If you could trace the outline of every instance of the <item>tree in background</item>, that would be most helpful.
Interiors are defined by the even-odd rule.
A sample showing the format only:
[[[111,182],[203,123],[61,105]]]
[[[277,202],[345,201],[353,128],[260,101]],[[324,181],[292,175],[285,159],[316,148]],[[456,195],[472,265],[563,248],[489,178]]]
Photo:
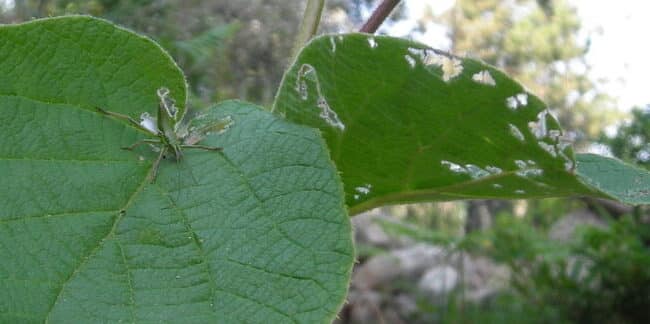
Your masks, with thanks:
[[[602,134],[600,141],[609,146],[613,155],[629,162],[638,164],[646,168],[650,169],[650,105],[643,108],[636,108],[632,110],[632,117],[631,121],[620,126],[615,136],[612,137]]]
[[[611,110],[613,103],[607,96],[597,91],[594,82],[588,77],[589,67],[583,58],[588,49],[588,41],[581,41],[578,36],[580,31],[580,22],[574,9],[569,6],[566,0],[524,0],[510,1],[488,0],[457,0],[453,8],[439,18],[449,29],[452,53],[479,58],[502,69],[517,79],[547,103],[565,129],[576,131],[580,142],[596,138],[600,131],[614,116]]]

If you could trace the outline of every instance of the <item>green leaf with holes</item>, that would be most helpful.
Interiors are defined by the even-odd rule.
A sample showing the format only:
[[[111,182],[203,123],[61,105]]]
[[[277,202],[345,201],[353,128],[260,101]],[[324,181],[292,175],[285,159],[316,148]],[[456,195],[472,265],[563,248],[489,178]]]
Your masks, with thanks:
[[[318,128],[322,131],[345,184],[346,198],[352,214],[385,204],[422,201],[485,198],[535,198],[574,195],[592,195],[611,198],[610,192],[583,179],[595,174],[576,177],[576,164],[570,142],[541,101],[499,70],[476,60],[455,57],[408,40],[359,34],[318,37],[305,47],[285,76],[273,107],[274,112],[292,121]],[[644,200],[622,200],[629,203],[650,202],[647,194]]]
[[[163,159],[155,184],[146,180],[158,153],[144,145],[131,152],[120,149],[150,135],[124,122],[98,113],[96,107],[137,117],[143,112],[155,113],[157,105],[156,89],[167,87],[182,110],[186,96],[184,76],[166,53],[151,41],[99,19],[78,16],[34,21],[17,26],[0,26],[0,172],[3,180],[0,197],[0,323],[187,322],[325,323],[333,318],[345,298],[353,258],[350,223],[344,207],[343,188],[318,131],[283,121],[258,107],[234,100],[211,108],[201,122],[230,120],[230,128],[210,134],[199,144],[224,148],[222,152],[187,149],[183,160]]]

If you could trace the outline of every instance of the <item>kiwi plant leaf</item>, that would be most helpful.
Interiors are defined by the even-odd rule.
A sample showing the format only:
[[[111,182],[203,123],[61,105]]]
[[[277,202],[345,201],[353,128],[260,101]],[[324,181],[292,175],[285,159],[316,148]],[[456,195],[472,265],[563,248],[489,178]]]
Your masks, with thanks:
[[[152,136],[122,120],[99,113],[97,107],[138,118],[144,111],[153,114],[158,106],[157,89],[167,87],[183,115],[187,87],[182,73],[168,55],[154,42],[103,20],[82,16],[38,20],[0,28],[0,174],[3,180],[0,189],[0,323],[92,323],[96,322],[261,323],[322,323],[332,321],[345,298],[353,260],[352,237],[341,181],[322,139],[315,129],[289,123],[256,106],[233,100],[206,110],[199,123],[209,133],[197,144],[219,148],[223,151],[186,149],[180,162],[168,155],[162,161],[154,183],[147,178],[158,154],[154,145],[142,145],[131,152],[120,148]],[[227,119],[228,127],[208,127]]]

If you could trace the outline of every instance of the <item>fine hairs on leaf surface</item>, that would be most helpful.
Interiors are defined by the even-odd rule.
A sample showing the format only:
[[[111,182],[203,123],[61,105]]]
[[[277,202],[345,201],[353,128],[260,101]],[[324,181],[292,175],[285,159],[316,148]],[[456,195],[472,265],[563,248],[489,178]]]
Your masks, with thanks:
[[[204,136],[191,139],[198,145],[223,148],[223,152],[184,150],[182,159],[161,159],[155,183],[148,180],[158,153],[146,144],[127,151],[120,149],[152,136],[150,132],[119,118],[109,118],[98,111],[97,107],[135,119],[145,112],[154,117],[159,106],[158,89],[168,88],[179,109],[176,119],[182,118],[186,97],[184,76],[167,54],[152,41],[103,20],[79,15],[0,27],[0,173],[4,178],[0,202],[0,323],[182,322],[323,323],[332,320],[345,299],[353,260],[351,230],[339,176],[317,131],[287,122],[253,105],[237,101],[225,102],[211,108],[189,123],[188,131],[199,129]],[[228,120],[229,128],[220,124]]]

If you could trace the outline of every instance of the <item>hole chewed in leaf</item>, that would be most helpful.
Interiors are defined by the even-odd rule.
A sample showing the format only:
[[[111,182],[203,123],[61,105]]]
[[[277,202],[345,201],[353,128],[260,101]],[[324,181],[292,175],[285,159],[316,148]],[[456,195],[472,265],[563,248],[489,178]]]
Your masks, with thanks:
[[[331,108],[324,96],[322,92],[321,87],[316,70],[311,64],[303,64],[300,68],[297,76],[295,89],[299,94],[301,99],[305,100],[309,99],[309,90],[308,81],[314,84],[317,96],[316,106],[321,110],[319,115],[327,124],[341,130],[345,130],[345,126],[341,120],[338,117],[337,113],[333,110]]]
[[[571,149],[570,148],[575,139],[575,134],[570,132],[566,134],[556,125],[554,117],[546,109],[537,115],[537,120],[529,122],[528,126],[532,134],[538,139],[537,144],[541,148],[554,158],[560,157],[564,160],[565,168],[568,172],[573,172],[575,168],[575,163],[573,159],[568,156],[572,153],[564,151]],[[548,129],[552,127],[554,129]]]
[[[369,37],[368,39],[368,43],[370,47],[370,48],[375,49],[373,48],[377,48],[378,44],[374,37]]]
[[[452,172],[460,174],[465,174],[469,175],[473,179],[479,179],[500,174],[504,171],[500,168],[495,166],[489,165],[484,168],[478,166],[473,164],[467,164],[464,166],[445,160],[441,160],[441,164],[446,167]]]
[[[512,124],[509,124],[510,133],[517,139],[522,142],[525,141],[525,138],[523,134],[519,129],[518,127]]]
[[[366,184],[366,185],[358,187],[355,188],[355,191],[361,194],[367,195],[368,193],[369,195],[371,188],[372,190],[372,185],[370,184]]]
[[[521,160],[515,160],[515,164],[521,169],[522,169],[527,167],[527,163],[525,161]]]
[[[527,106],[528,104],[528,94],[524,93],[520,93],[516,95],[517,101],[523,106]]]
[[[490,172],[487,171],[475,165],[471,164],[466,164],[466,168],[468,171],[468,173],[472,179],[478,179],[491,175]]]
[[[341,130],[345,130],[345,126],[342,122],[338,117],[337,113],[333,110],[332,110],[327,102],[324,97],[319,97],[318,100],[317,105],[321,110],[320,117],[324,119],[328,124]]]
[[[538,141],[538,144],[541,148],[552,156],[555,157],[557,157],[557,152],[555,146],[552,145],[547,143],[544,141]]]
[[[364,196],[367,196],[370,192],[372,188],[372,185],[370,184],[365,184],[365,185],[357,187],[355,189],[356,194],[353,196],[355,200],[359,200],[360,199]]]
[[[503,170],[501,168],[493,166],[486,166],[486,169],[489,173],[494,174],[499,174],[503,172]]]
[[[461,74],[463,70],[461,63],[461,61],[455,58],[448,58],[443,56],[442,68],[443,72],[443,80],[447,82],[453,78]]]
[[[443,73],[442,79],[447,82],[461,74],[463,70],[462,61],[448,54],[439,53],[432,49],[425,49],[409,47],[408,52],[413,55],[420,58],[420,61],[426,66],[436,66],[441,68]]]
[[[496,86],[496,82],[488,70],[483,70],[477,73],[476,73],[472,76],[472,80],[478,83],[479,83],[491,86]]]
[[[506,105],[509,109],[514,110],[518,109],[519,107],[519,105],[515,97],[509,97],[507,98],[506,99]]]
[[[532,121],[528,123],[529,128],[532,134],[534,134],[536,138],[540,139],[546,137],[548,134],[547,124],[546,124],[548,111],[544,110],[537,115],[537,119],[536,121]]]
[[[298,72],[298,76],[296,80],[296,84],[295,89],[299,94],[302,100],[307,100],[309,95],[308,91],[307,80],[315,81],[315,71],[312,65],[307,64],[303,64]]]
[[[525,93],[520,93],[513,96],[506,98],[506,105],[509,109],[514,110],[516,110],[520,108],[528,105],[528,95]]]
[[[516,164],[519,170],[515,171],[518,176],[528,178],[528,177],[539,176],[543,175],[544,171],[541,169],[537,167],[535,162],[530,160],[526,161],[520,160],[515,160],[515,164]]]
[[[455,173],[465,173],[469,172],[463,167],[455,163],[449,161],[443,160],[442,159],[441,164],[444,166],[448,167],[450,171],[451,171]]]
[[[407,54],[403,56],[411,68],[415,68],[416,64],[416,62],[414,58],[410,55]]]

